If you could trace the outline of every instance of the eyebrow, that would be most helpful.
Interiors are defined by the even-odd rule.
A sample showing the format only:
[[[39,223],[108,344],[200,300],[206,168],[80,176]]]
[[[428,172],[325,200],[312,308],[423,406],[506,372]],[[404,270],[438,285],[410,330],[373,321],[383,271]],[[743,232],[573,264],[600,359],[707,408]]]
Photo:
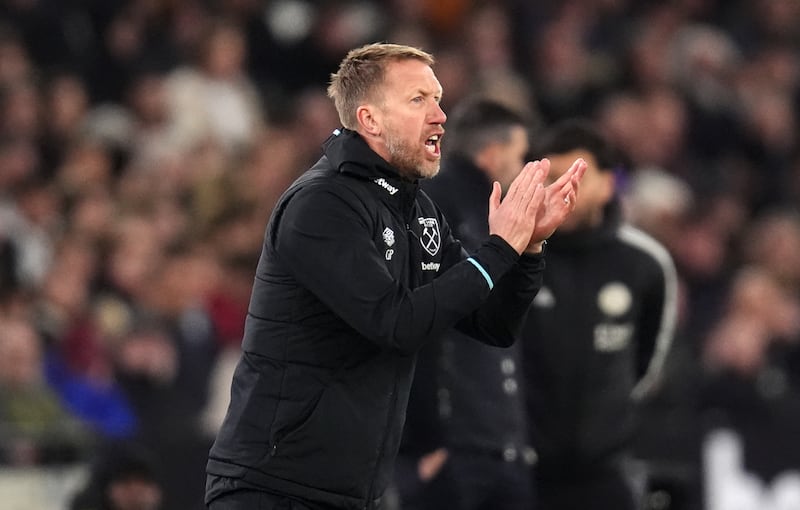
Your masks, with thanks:
[[[443,89],[440,88],[433,92],[428,91],[418,88],[411,92],[412,97],[418,95],[426,96],[430,96],[435,97],[441,99],[443,94]]]

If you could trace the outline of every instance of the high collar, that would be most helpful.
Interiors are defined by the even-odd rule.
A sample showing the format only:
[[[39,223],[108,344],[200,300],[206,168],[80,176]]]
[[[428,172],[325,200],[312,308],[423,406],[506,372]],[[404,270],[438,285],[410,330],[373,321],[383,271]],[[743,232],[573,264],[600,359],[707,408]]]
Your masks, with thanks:
[[[582,251],[595,249],[600,245],[604,244],[616,237],[617,230],[622,220],[621,208],[618,200],[614,199],[604,208],[603,221],[597,226],[584,228],[573,231],[556,231],[548,242],[548,251]]]
[[[395,199],[400,201],[404,210],[409,209],[415,197],[419,187],[418,180],[409,180],[400,176],[397,170],[384,159],[369,147],[361,135],[354,131],[343,128],[339,128],[323,143],[323,150],[331,165],[339,172],[374,182],[376,190],[382,190],[380,194],[386,201],[391,202]]]
[[[324,142],[323,149],[330,162],[339,172],[351,174],[370,179],[381,177],[411,183],[412,181],[402,178],[396,169],[369,147],[363,137],[354,131],[343,128],[339,128]]]

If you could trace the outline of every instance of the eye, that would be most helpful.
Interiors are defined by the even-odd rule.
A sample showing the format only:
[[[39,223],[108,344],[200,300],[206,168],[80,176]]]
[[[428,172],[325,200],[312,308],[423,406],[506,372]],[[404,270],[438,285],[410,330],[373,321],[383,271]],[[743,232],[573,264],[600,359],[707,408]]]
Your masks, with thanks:
[[[423,96],[417,96],[412,99],[413,104],[414,103],[418,103],[416,104],[423,103],[425,99],[424,98]]]

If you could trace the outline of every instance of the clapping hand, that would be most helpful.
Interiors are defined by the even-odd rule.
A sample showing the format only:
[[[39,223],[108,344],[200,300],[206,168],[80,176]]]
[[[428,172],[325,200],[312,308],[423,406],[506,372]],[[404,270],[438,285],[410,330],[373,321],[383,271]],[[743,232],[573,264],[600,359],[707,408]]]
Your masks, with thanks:
[[[554,182],[545,188],[545,196],[540,206],[537,216],[534,230],[529,243],[525,251],[529,253],[540,253],[543,241],[550,237],[575,207],[578,193],[579,184],[587,168],[587,164],[582,158],[578,158],[565,173]],[[541,165],[545,172],[549,172],[551,162],[546,158],[541,161]]]

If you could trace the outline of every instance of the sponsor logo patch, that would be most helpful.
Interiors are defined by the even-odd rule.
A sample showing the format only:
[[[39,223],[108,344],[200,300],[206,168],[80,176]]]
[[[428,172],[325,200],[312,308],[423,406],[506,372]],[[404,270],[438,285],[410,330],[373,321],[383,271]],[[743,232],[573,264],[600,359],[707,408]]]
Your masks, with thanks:
[[[613,352],[622,350],[629,346],[634,330],[633,324],[613,324],[605,323],[596,325],[594,331],[594,349],[600,352]]]
[[[626,285],[620,282],[610,282],[602,287],[598,293],[597,300],[597,304],[600,310],[608,317],[619,317],[628,312],[631,308],[633,300],[631,291]]]
[[[436,218],[418,218],[419,223],[423,228],[420,238],[420,242],[425,251],[434,257],[438,252],[441,244],[441,239],[438,222]]]
[[[383,239],[386,245],[389,247],[393,246],[395,242],[395,238],[393,230],[392,230],[388,227],[386,227],[382,233]]]
[[[378,178],[373,181],[375,183],[387,191],[391,195],[396,194],[399,190],[398,188],[392,185],[383,178]]]

